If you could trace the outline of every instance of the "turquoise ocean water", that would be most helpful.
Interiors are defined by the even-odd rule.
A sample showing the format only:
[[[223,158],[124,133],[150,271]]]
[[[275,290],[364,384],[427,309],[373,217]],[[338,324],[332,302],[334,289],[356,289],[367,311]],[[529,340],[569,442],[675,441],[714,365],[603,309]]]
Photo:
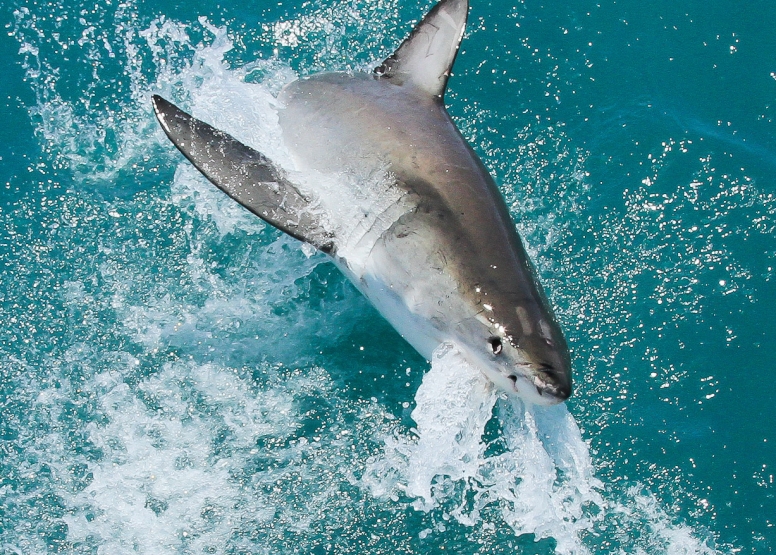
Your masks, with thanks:
[[[394,49],[431,4],[396,0],[311,1],[2,1],[0,180],[0,553],[490,554],[513,553],[771,553],[776,551],[776,421],[774,379],[776,284],[776,4],[770,1],[472,1],[469,24],[447,96],[449,111],[499,183],[573,348],[576,393],[565,406],[540,410],[498,397],[480,377],[443,352],[431,365],[416,354],[327,261],[258,221],[203,181],[164,137],[150,112],[150,94],[162,93],[207,120],[270,148],[280,140],[272,125],[273,96],[289,79],[323,70],[366,70]]]

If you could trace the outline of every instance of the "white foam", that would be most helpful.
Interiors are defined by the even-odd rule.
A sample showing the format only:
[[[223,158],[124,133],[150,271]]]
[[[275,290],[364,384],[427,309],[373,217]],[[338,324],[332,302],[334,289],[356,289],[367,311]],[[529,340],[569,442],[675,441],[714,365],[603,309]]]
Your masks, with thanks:
[[[498,393],[483,375],[468,364],[454,345],[444,345],[434,353],[431,370],[426,374],[416,396],[416,407],[411,414],[418,426],[409,434],[395,433],[384,438],[385,448],[383,455],[371,459],[361,483],[375,496],[397,500],[402,496],[409,498],[414,508],[423,512],[441,511],[443,519],[452,518],[467,526],[484,525],[482,513],[487,507],[496,508],[501,519],[513,529],[516,535],[531,534],[537,539],[553,538],[559,554],[584,554],[598,551],[589,545],[590,535],[600,526],[627,514],[625,531],[643,526],[638,543],[653,552],[656,546],[668,553],[714,553],[713,549],[697,538],[697,533],[687,525],[674,524],[656,500],[632,490],[627,493],[626,503],[606,498],[604,485],[596,477],[588,446],[582,438],[578,425],[565,406],[535,407]],[[491,445],[482,437],[495,408],[503,433],[493,441],[503,442],[504,450],[495,454],[486,454]]]
[[[386,438],[386,456],[370,463],[364,481],[377,496],[389,494],[394,497],[397,490],[415,500],[413,506],[418,509],[428,511],[445,499],[444,490],[431,484],[438,475],[453,481],[466,480],[477,475],[485,447],[480,440],[496,399],[492,385],[477,371],[458,358],[458,352],[450,345],[435,353],[434,369],[427,373],[415,397],[417,407],[411,414],[418,426],[409,437]],[[384,482],[383,476],[396,477],[396,481]],[[473,523],[472,519],[463,516],[461,511],[460,516],[468,523]],[[444,360],[455,361],[453,365],[445,365]]]
[[[221,551],[234,540],[235,530],[248,526],[260,527],[269,525],[279,509],[270,495],[263,494],[261,485],[303,469],[296,467],[257,475],[255,483],[244,483],[233,474],[257,456],[256,442],[266,436],[279,443],[290,442],[287,448],[262,456],[295,458],[305,451],[316,447],[306,441],[289,441],[300,425],[300,414],[294,404],[310,379],[316,379],[325,387],[325,375],[313,372],[307,377],[301,375],[257,392],[252,391],[250,384],[233,372],[215,365],[167,364],[161,372],[143,381],[135,391],[123,382],[118,372],[95,375],[95,387],[101,389],[100,407],[102,422],[88,425],[89,440],[105,454],[100,461],[89,464],[93,479],[88,486],[67,501],[74,510],[66,517],[71,541],[77,543],[97,543],[103,553],[180,553],[182,549],[197,552]],[[219,450],[219,437],[229,437],[224,448]]]

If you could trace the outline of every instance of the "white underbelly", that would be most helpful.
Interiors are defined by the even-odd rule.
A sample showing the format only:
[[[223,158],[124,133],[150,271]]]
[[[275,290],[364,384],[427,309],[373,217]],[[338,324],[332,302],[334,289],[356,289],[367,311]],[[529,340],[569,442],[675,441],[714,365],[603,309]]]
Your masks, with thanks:
[[[337,257],[336,262],[343,272],[407,341],[423,356],[430,360],[433,352],[442,342],[450,341],[449,328],[452,319],[456,318],[461,307],[455,282],[440,264],[434,263],[439,251],[435,247],[434,237],[428,235],[428,230],[419,229],[405,238],[398,238],[389,231],[378,237],[369,237],[369,244],[362,244],[348,254],[360,257],[348,259]]]

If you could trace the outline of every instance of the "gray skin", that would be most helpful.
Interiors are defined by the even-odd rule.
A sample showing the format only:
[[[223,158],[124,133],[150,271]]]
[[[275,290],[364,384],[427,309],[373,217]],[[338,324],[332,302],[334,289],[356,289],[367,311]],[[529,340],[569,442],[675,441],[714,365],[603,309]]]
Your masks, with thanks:
[[[184,155],[218,187],[267,222],[325,252],[403,336],[427,359],[441,343],[453,342],[470,361],[503,390],[538,404],[556,404],[571,395],[571,365],[566,341],[542,291],[505,204],[491,176],[455,126],[444,107],[443,96],[468,13],[467,0],[442,0],[418,25],[397,51],[372,74],[324,73],[290,83],[280,94],[279,118],[285,144],[300,171],[330,176],[361,175],[384,171],[383,190],[355,185],[345,178],[338,198],[327,206],[325,189],[314,190],[295,184],[282,169],[255,150],[187,114],[158,96],[153,105],[163,129]],[[342,222],[334,204],[355,195],[367,196],[363,223]]]

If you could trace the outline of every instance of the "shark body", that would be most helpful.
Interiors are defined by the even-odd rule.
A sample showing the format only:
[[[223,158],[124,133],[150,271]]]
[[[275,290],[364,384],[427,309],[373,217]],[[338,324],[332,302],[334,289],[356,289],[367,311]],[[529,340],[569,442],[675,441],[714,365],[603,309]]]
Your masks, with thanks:
[[[495,182],[448,115],[442,100],[468,15],[468,0],[443,0],[427,14],[398,49],[371,73],[323,73],[289,83],[280,94],[279,120],[284,141],[298,171],[340,183],[334,195],[309,183],[293,182],[292,175],[259,152],[192,116],[160,97],[154,96],[154,110],[165,132],[182,153],[217,187],[268,223],[326,253],[411,345],[428,359],[439,344],[453,342],[475,366],[505,391],[542,405],[561,402],[571,395],[571,363],[566,341],[535,276],[528,257]]]

